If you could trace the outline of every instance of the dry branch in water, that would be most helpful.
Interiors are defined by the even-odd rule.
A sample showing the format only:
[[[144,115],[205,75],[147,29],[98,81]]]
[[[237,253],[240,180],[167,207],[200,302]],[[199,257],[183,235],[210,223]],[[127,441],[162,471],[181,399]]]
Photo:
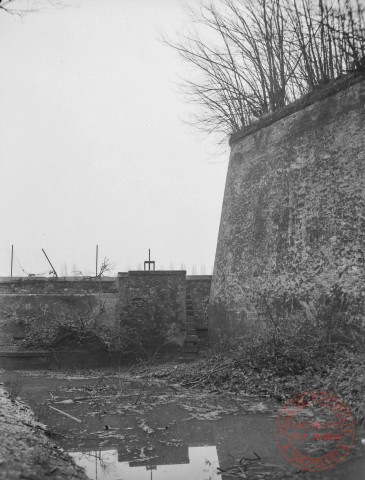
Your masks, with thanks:
[[[61,410],[51,406],[48,407],[56,411],[61,414],[66,416],[79,423],[81,423],[83,422],[79,419]]]

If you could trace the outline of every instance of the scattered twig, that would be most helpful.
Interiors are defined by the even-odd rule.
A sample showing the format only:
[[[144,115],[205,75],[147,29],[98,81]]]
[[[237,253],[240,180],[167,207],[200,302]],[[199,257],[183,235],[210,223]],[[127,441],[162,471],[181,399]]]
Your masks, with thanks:
[[[57,466],[53,468],[48,472],[45,474],[49,476],[50,475],[51,475],[58,470],[58,467]]]

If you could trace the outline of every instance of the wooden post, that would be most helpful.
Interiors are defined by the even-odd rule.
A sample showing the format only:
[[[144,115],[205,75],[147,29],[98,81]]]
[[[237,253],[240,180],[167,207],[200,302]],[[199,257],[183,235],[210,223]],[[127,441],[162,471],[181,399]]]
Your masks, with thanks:
[[[12,243],[11,252],[11,278],[13,275],[13,245]]]
[[[42,250],[45,256],[51,267],[53,272],[56,277],[57,279],[58,277],[57,272],[55,270],[46,253],[44,249],[42,247]]]

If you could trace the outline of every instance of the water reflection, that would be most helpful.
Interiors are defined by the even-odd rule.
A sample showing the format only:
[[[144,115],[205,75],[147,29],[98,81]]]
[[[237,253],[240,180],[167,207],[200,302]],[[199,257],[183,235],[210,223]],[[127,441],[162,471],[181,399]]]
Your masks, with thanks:
[[[98,480],[170,480],[173,478],[175,480],[217,480],[223,478],[215,472],[219,464],[217,450],[215,446],[199,446],[197,447],[188,447],[188,452],[184,455],[181,451],[178,459],[179,463],[175,463],[157,464],[157,457],[153,458],[151,457],[137,461],[120,461],[120,456],[117,449],[85,452],[69,452],[74,458],[77,464],[85,468],[86,473],[91,479]]]
[[[191,419],[185,408],[173,404],[168,405],[158,405],[143,418],[133,416],[112,414],[104,417],[103,422],[108,422],[109,430],[100,431],[101,425],[95,417],[91,417],[86,431],[82,436],[75,436],[72,447],[68,439],[62,446],[67,449],[71,448],[75,451],[88,453],[72,453],[77,463],[85,468],[90,478],[114,480],[129,479],[191,479],[203,480],[224,479],[227,475],[218,475],[216,470],[219,466],[225,470],[236,464],[242,459],[254,459],[261,458],[264,462],[256,462],[255,467],[265,470],[265,463],[287,466],[287,462],[280,453],[275,443],[274,430],[274,419],[265,414],[247,415],[227,415],[213,421]]]

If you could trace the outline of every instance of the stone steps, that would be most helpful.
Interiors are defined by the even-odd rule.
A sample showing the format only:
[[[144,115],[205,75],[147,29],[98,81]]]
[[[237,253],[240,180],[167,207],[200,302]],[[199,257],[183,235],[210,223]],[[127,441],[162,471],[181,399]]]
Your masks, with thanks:
[[[186,331],[187,336],[190,335],[196,335],[196,330],[194,328],[190,328],[188,325]]]
[[[189,294],[187,292],[186,297],[186,335],[184,349],[187,352],[194,353],[198,352],[199,348],[199,338],[197,335],[195,324],[193,303]]]
[[[185,345],[185,352],[190,353],[197,353],[198,351],[198,346],[196,345]]]

